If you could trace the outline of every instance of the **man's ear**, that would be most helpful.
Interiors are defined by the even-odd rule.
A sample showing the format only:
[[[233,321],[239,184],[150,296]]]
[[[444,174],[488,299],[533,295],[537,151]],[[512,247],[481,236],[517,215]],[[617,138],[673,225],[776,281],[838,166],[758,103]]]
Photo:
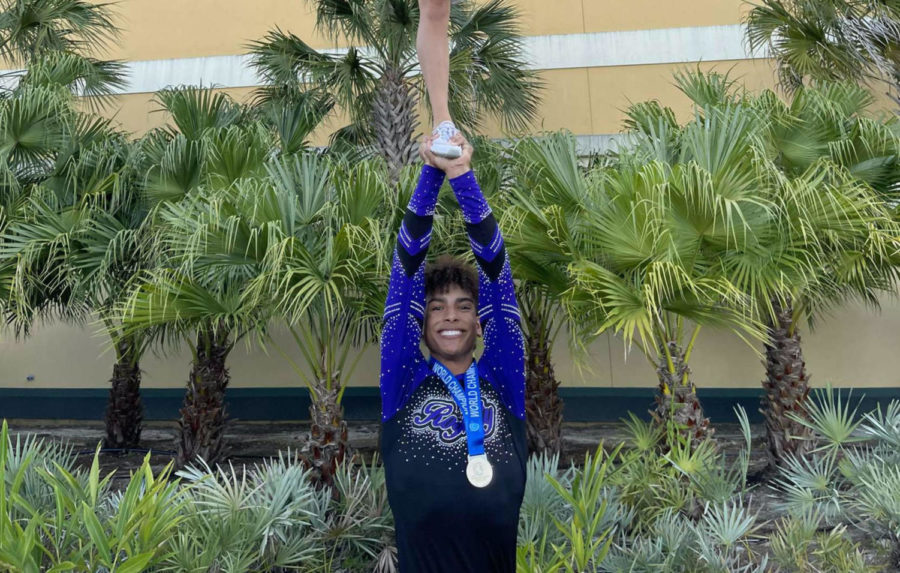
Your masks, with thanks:
[[[475,325],[476,336],[479,338],[483,336],[483,332],[480,318],[476,320],[476,327]]]

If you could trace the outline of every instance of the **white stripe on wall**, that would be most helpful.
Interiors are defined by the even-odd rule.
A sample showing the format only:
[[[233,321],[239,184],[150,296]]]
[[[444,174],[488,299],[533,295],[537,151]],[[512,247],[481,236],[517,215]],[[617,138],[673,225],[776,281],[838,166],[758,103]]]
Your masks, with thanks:
[[[733,60],[740,60],[765,57],[764,52],[750,54],[744,43],[745,28],[741,25],[730,25],[558,35],[524,37],[525,58],[531,69],[543,70]],[[263,82],[250,65],[250,58],[246,55],[230,55],[126,62],[129,83],[120,93],[145,93],[176,85],[199,85],[229,88],[260,86]],[[334,54],[343,54],[345,50],[322,50]]]
[[[749,59],[765,57],[765,52],[751,53],[745,44],[745,27],[741,25],[693,27],[609,32],[585,34],[554,35],[529,37],[525,43],[534,69],[555,69],[618,66]]]
[[[630,142],[629,136],[625,134],[593,134],[589,135],[580,135],[576,136],[576,147],[578,155],[583,156],[596,153],[604,153],[610,151],[616,151],[628,146]]]
[[[632,137],[624,133],[618,133],[616,134],[597,134],[575,135],[577,156],[583,157],[599,153],[614,152],[626,149],[634,144]],[[512,145],[515,141],[505,138],[493,138],[494,141],[504,145]],[[541,135],[536,135],[532,137],[539,137],[540,139]]]

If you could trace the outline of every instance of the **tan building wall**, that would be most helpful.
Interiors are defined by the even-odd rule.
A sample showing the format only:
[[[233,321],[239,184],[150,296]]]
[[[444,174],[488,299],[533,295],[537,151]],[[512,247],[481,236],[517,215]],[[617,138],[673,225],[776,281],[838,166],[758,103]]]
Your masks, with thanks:
[[[120,42],[109,50],[108,57],[129,61],[172,60],[243,54],[248,44],[276,26],[296,34],[318,49],[343,47],[344,43],[329,41],[315,30],[313,8],[302,0],[263,0],[253,3],[236,0],[202,0],[187,2],[180,0],[134,0],[118,5],[118,19],[123,31]],[[686,99],[671,85],[672,73],[684,64],[666,64],[593,68],[542,70],[541,75],[547,87],[536,130],[569,129],[579,135],[617,133],[620,129],[624,108],[632,102],[656,97],[685,115],[689,109]],[[748,6],[739,0],[692,0],[690,10],[683,3],[646,0],[627,2],[619,0],[519,0],[514,3],[520,12],[523,31],[528,36],[564,35],[706,26],[738,25]],[[117,105],[108,110],[124,128],[138,135],[165,122],[164,114],[150,112],[157,109],[152,93],[140,92],[119,96]],[[754,90],[772,86],[772,73],[766,61],[720,62],[708,56],[702,68],[730,69]],[[314,136],[314,144],[324,144],[330,132],[342,124],[338,118]],[[240,101],[246,101],[253,88],[234,88],[225,90]],[[497,127],[487,129],[489,135],[502,136]]]
[[[900,303],[886,300],[883,312],[879,314],[854,306],[841,309],[811,332],[803,328],[804,352],[816,386],[830,382],[837,386],[869,387],[900,386],[900,354],[896,350],[900,328]],[[94,327],[81,328],[62,325],[38,327],[33,336],[24,342],[0,338],[0,388],[105,388],[110,378],[114,356],[102,334]],[[556,373],[564,386],[617,387],[655,386],[655,373],[638,350],[627,353],[619,338],[610,336],[601,339],[590,348],[589,359],[580,371],[575,366],[564,339],[559,341],[554,353]],[[700,387],[757,388],[764,374],[758,349],[752,349],[732,335],[709,329],[702,332],[691,363],[695,381]],[[233,387],[297,387],[303,384],[275,349],[263,350],[239,344],[229,358]],[[142,362],[145,388],[177,388],[183,386],[189,371],[189,352],[185,349],[166,356],[147,356]],[[369,348],[361,359],[350,386],[377,386],[378,366],[377,349]],[[277,339],[282,349],[297,359],[300,354],[292,349],[289,337],[282,336]]]
[[[674,108],[684,120],[689,117],[689,101],[673,86],[672,73],[687,66],[726,71],[753,92],[775,86],[771,62],[764,59],[721,57],[728,49],[706,48],[693,60],[684,60],[683,53],[691,53],[693,37],[709,32],[733,35],[749,5],[740,0],[690,0],[682,3],[653,0],[516,0],[525,34],[539,46],[565,45],[585,48],[572,55],[585,64],[572,68],[563,63],[539,71],[547,86],[536,130],[568,129],[578,135],[605,135],[620,132],[624,109],[631,103],[654,98]],[[105,57],[152,64],[165,75],[166,69],[212,69],[205,66],[218,57],[245,54],[247,44],[276,26],[297,34],[316,48],[341,48],[315,32],[312,8],[303,0],[131,0],[116,5],[123,36]],[[894,349],[900,325],[900,305],[888,301],[881,316],[853,307],[842,309],[815,332],[805,334],[806,359],[819,384],[829,380],[840,386],[894,386],[900,383],[900,355]],[[113,360],[107,341],[91,327],[42,326],[24,343],[0,337],[0,388],[101,388],[107,385]],[[638,352],[628,354],[618,338],[604,337],[591,348],[590,359],[583,370],[575,369],[564,340],[559,342],[555,356],[557,374],[566,386],[584,385],[614,387],[653,386],[654,372]],[[699,341],[692,366],[697,384],[703,387],[757,387],[763,374],[759,355],[732,336],[706,330]],[[234,387],[297,386],[300,382],[278,354],[239,346],[230,358]],[[165,115],[157,112],[151,91],[134,90],[119,97],[107,113],[136,135],[167,121]],[[145,388],[181,387],[188,372],[189,356],[184,352],[144,359]],[[369,349],[359,366],[351,385],[377,385],[377,352]],[[654,50],[659,42],[660,55],[648,58],[657,63],[615,64],[630,61],[631,51]],[[252,85],[229,86],[226,91],[243,102],[252,93]],[[339,116],[316,135],[314,143],[325,143],[328,133],[342,124]],[[196,77],[191,83],[211,84],[209,77]],[[487,127],[489,136],[504,135],[495,127]],[[560,54],[538,53],[550,62]],[[680,35],[679,28],[693,29]]]

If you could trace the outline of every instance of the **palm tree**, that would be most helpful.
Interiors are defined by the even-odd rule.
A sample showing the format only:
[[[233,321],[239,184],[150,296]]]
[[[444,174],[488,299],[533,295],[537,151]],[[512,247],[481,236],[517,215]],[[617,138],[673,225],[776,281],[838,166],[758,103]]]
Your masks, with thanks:
[[[417,65],[415,43],[418,14],[417,0],[314,0],[318,29],[336,41],[345,40],[352,44],[343,56],[315,50],[296,35],[277,29],[250,45],[254,65],[269,84],[257,94],[265,101],[308,89],[331,96],[338,106],[350,114],[351,124],[335,134],[336,139],[376,145],[388,164],[392,182],[396,182],[403,166],[411,163],[416,157],[417,104],[424,89]],[[490,0],[486,3],[454,5],[451,9],[451,21],[450,92],[451,112],[458,123],[467,130],[476,130],[488,115],[498,118],[506,130],[522,130],[536,117],[540,84],[534,72],[525,70],[516,11],[504,0]]]
[[[114,132],[107,121],[77,110],[74,95],[88,96],[92,108],[107,102],[109,94],[124,85],[124,66],[119,62],[95,59],[91,54],[117,35],[108,6],[71,0],[9,1],[0,4],[0,57],[26,68],[3,100],[2,125],[4,155],[0,229],[4,239],[0,249],[0,277],[5,322],[11,322],[18,333],[25,334],[38,315],[82,322],[94,310],[100,315],[117,355],[107,413],[107,447],[133,447],[139,443],[141,418],[139,357],[143,349],[139,340],[119,338],[111,315],[112,303],[134,267],[139,251],[131,247],[130,235],[139,210],[134,191],[134,177],[125,166],[129,152],[123,135]]]
[[[337,468],[349,458],[350,452],[342,404],[343,394],[366,345],[376,341],[384,299],[383,277],[387,274],[383,254],[390,243],[386,230],[395,228],[385,223],[399,212],[398,204],[390,200],[384,175],[370,161],[351,166],[311,155],[284,158],[270,165],[272,204],[271,236],[263,272],[253,285],[251,298],[259,304],[268,306],[290,334],[296,348],[290,353],[271,338],[269,343],[288,360],[310,391],[311,428],[304,450],[304,460],[313,469],[312,479],[322,485],[332,485]],[[406,172],[403,177],[404,185],[414,184],[414,173]]]
[[[129,333],[156,327],[160,343],[172,346],[192,337],[193,363],[179,425],[178,462],[181,466],[200,457],[213,464],[224,456],[225,392],[230,380],[226,360],[237,341],[250,336],[265,345],[272,345],[288,359],[311,389],[313,425],[305,456],[321,483],[329,483],[349,449],[341,405],[344,383],[352,371],[349,349],[373,337],[378,297],[371,298],[376,280],[362,271],[377,258],[366,253],[381,243],[373,217],[388,208],[381,179],[369,167],[349,171],[314,153],[305,153],[307,126],[314,125],[320,102],[295,99],[296,107],[240,106],[226,96],[197,88],[163,90],[156,97],[172,117],[173,127],[150,132],[141,143],[148,171],[145,195],[156,205],[150,222],[159,258],[122,307]],[[281,348],[270,334],[269,323],[282,323],[292,336],[300,357]]]
[[[687,73],[675,77],[680,88],[693,100],[699,115],[711,117],[736,108],[760,120],[754,139],[754,152],[761,155],[769,191],[768,202],[777,207],[767,229],[754,223],[754,231],[763,241],[753,249],[737,248],[720,254],[722,267],[734,286],[753,299],[767,328],[763,409],[771,464],[781,463],[788,454],[801,455],[811,447],[808,430],[797,418],[804,418],[809,384],[797,324],[802,318],[812,318],[831,307],[855,297],[876,305],[878,293],[890,289],[896,272],[891,259],[893,226],[884,202],[891,194],[891,182],[897,180],[896,140],[888,127],[864,116],[863,112],[872,97],[855,84],[833,84],[817,89],[800,89],[789,106],[768,91],[755,98],[735,93],[726,75]],[[686,142],[672,127],[674,115],[668,110],[640,105],[632,110],[630,126],[646,137],[664,139],[669,149],[679,149]]]
[[[746,19],[748,39],[751,49],[768,48],[777,62],[777,71],[781,86],[790,93],[813,80],[849,80],[858,81],[879,80],[886,81],[895,92],[900,80],[900,70],[896,47],[900,44],[900,6],[888,0],[764,0],[749,12]]]
[[[198,339],[188,392],[182,412],[179,464],[199,456],[208,461],[220,459],[224,452],[221,433],[225,420],[224,392],[230,380],[225,362],[235,343],[245,335],[256,334],[262,344],[272,346],[287,359],[310,389],[312,425],[305,449],[305,460],[314,470],[313,480],[331,486],[338,465],[346,459],[349,449],[341,402],[345,385],[359,356],[350,356],[350,349],[373,339],[381,294],[375,287],[376,266],[380,226],[369,217],[383,209],[384,186],[369,165],[347,171],[316,155],[283,156],[265,163],[265,172],[220,186],[201,186],[178,202],[166,202],[159,209],[157,227],[168,254],[166,263],[136,290],[126,309],[130,320],[143,328],[152,323],[173,333],[196,331]],[[279,322],[290,334],[300,358],[278,345],[266,325]]]
[[[781,289],[755,287],[751,293],[768,312],[764,315],[768,333],[765,349],[766,378],[762,381],[765,392],[761,410],[765,417],[770,466],[780,465],[788,456],[802,456],[812,448],[810,429],[799,421],[806,418],[805,403],[811,385],[803,356],[798,324],[804,320],[811,321],[831,308],[854,298],[876,307],[880,293],[891,292],[897,275],[890,244],[895,234],[890,214],[894,197],[894,185],[900,176],[897,148],[898,142],[891,125],[879,122],[865,113],[874,100],[869,92],[853,82],[829,83],[796,89],[790,102],[786,104],[769,90],[755,98],[737,97],[726,75],[689,73],[677,76],[679,88],[702,110],[732,105],[739,99],[760,116],[766,129],[760,132],[762,146],[779,176],[802,187],[822,176],[831,184],[821,187],[823,198],[806,197],[806,205],[787,220],[801,223],[796,232],[804,234],[816,229],[820,258],[807,276],[795,276]],[[823,210],[836,201],[844,205]],[[859,186],[869,189],[861,198]]]
[[[572,284],[563,301],[584,342],[605,331],[622,332],[628,345],[637,345],[657,372],[659,388],[654,416],[659,422],[672,419],[694,440],[703,439],[709,429],[688,367],[700,329],[707,325],[728,328],[749,342],[766,339],[761,319],[778,315],[774,301],[783,301],[796,289],[812,292],[828,273],[822,272],[823,262],[862,238],[872,241],[870,225],[884,213],[874,195],[840,170],[818,164],[794,179],[785,179],[769,155],[766,129],[753,100],[726,96],[728,82],[719,77],[693,86],[685,75],[679,81],[698,103],[695,120],[683,127],[677,125],[672,112],[652,102],[632,107],[627,125],[636,143],[633,149],[622,151],[615,164],[580,175],[572,141],[561,135],[545,140],[537,148],[556,172],[569,177],[546,177],[525,191],[517,190],[515,202],[521,221],[519,246],[543,268],[567,267]]]
[[[125,323],[125,336],[138,335],[152,329],[158,330],[158,339],[170,347],[185,342],[191,348],[192,362],[178,424],[176,465],[182,467],[201,458],[211,465],[220,462],[227,452],[224,436],[227,419],[225,394],[230,378],[227,360],[236,343],[245,336],[261,328],[263,317],[258,309],[243,302],[244,294],[258,262],[254,257],[235,252],[218,253],[210,252],[198,260],[189,241],[197,220],[182,217],[200,217],[208,207],[223,207],[223,199],[211,191],[200,189],[179,202],[165,202],[154,214],[154,229],[166,252],[163,260],[143,277],[119,309]],[[249,182],[234,185],[249,186]]]
[[[79,151],[77,159],[68,164],[69,171],[51,178],[32,190],[27,206],[3,233],[2,257],[15,258],[17,271],[15,282],[19,289],[41,291],[43,300],[52,301],[72,319],[84,321],[92,315],[97,317],[115,352],[116,360],[114,364],[106,416],[105,446],[109,448],[130,448],[139,446],[143,411],[140,394],[141,371],[139,363],[145,349],[146,338],[138,334],[124,335],[116,315],[116,305],[126,291],[128,283],[146,266],[147,255],[141,247],[141,227],[146,211],[139,196],[138,175],[131,167],[132,148],[121,134],[109,133],[109,139]]]
[[[503,221],[509,253],[518,281],[518,295],[526,344],[526,420],[530,451],[557,455],[562,449],[563,402],[559,394],[560,383],[555,374],[552,361],[554,343],[565,322],[561,302],[570,285],[566,266],[571,260],[561,253],[556,245],[535,245],[535,239],[550,241],[544,229],[535,229],[531,219],[522,216],[518,208],[506,211]],[[562,209],[572,206],[568,198],[586,195],[584,173],[578,162],[573,138],[551,138],[549,142],[527,137],[514,148],[510,162],[514,167],[514,184],[520,191],[541,186],[551,187],[560,193],[555,198],[567,202],[557,206]]]
[[[648,156],[648,147],[621,157],[618,166],[580,175],[572,136],[558,135],[545,139],[538,147],[559,172],[574,175],[555,181],[550,177],[530,190],[516,190],[516,207],[521,210],[520,250],[549,268],[565,264],[571,280],[564,302],[575,332],[575,343],[586,344],[597,335],[609,330],[623,334],[628,345],[636,344],[656,371],[659,387],[654,416],[661,424],[672,419],[691,440],[701,440],[709,434],[708,421],[699,402],[688,364],[700,329],[707,325],[722,326],[752,339],[761,336],[751,313],[741,309],[745,301],[727,279],[713,272],[708,244],[721,244],[734,232],[733,219],[726,219],[716,205],[724,188],[700,184],[716,172],[698,165],[692,153],[684,152],[683,162]],[[746,169],[748,125],[732,116],[714,124],[694,123],[695,154],[707,149],[723,134],[730,135],[735,145],[727,156],[734,163],[726,168]],[[747,192],[758,180],[749,176],[736,191]],[[668,151],[657,149],[658,156]]]
[[[126,299],[118,305],[118,312],[125,325],[123,336],[152,336],[153,342],[167,349],[185,342],[190,347],[193,359],[180,416],[176,445],[178,466],[202,458],[213,465],[225,455],[224,431],[226,425],[225,394],[230,378],[226,362],[235,342],[260,328],[260,310],[244,304],[241,298],[258,263],[251,257],[221,260],[212,255],[196,262],[192,243],[186,238],[196,231],[192,217],[199,217],[210,205],[221,206],[220,194],[237,185],[248,185],[264,173],[264,162],[274,140],[266,126],[254,120],[252,111],[224,95],[197,88],[165,89],[157,94],[158,103],[171,117],[174,126],[151,131],[139,142],[138,169],[143,177],[143,195],[151,210],[146,220],[145,251],[154,255],[141,279],[134,282]]]
[[[0,112],[6,159],[3,164],[9,174],[3,193],[7,211],[11,214],[3,234],[0,266],[10,271],[10,318],[24,335],[37,316],[46,315],[84,323],[94,311],[100,319],[117,355],[107,413],[107,447],[134,447],[139,443],[142,409],[139,396],[141,340],[120,338],[113,316],[114,302],[141,261],[141,251],[135,248],[134,236],[144,212],[138,193],[140,176],[132,163],[134,149],[121,134],[110,128],[110,121],[79,111],[70,86],[84,79],[77,74],[78,57],[70,52],[44,52],[31,62],[15,88],[2,100]],[[101,79],[94,87],[110,84]],[[87,91],[94,89],[84,82]]]
[[[791,180],[809,178],[812,173],[828,173],[836,181],[842,181],[850,199],[860,186],[874,194],[881,204],[860,209],[854,224],[842,225],[840,234],[830,236],[823,246],[827,249],[814,281],[797,283],[793,289],[771,300],[773,312],[769,318],[769,339],[766,344],[766,376],[763,382],[765,393],[762,410],[766,419],[768,445],[771,465],[781,464],[789,455],[801,456],[812,448],[808,427],[797,421],[806,417],[805,404],[809,389],[809,376],[803,356],[798,325],[804,320],[812,320],[834,307],[854,298],[877,308],[880,294],[892,292],[897,279],[891,236],[897,236],[891,223],[896,181],[900,178],[899,143],[893,131],[894,119],[888,125],[868,116],[865,109],[874,101],[865,89],[851,82],[798,89],[788,106],[771,93],[762,94],[755,105],[771,119],[766,137],[776,166]],[[826,228],[823,220],[815,224]]]

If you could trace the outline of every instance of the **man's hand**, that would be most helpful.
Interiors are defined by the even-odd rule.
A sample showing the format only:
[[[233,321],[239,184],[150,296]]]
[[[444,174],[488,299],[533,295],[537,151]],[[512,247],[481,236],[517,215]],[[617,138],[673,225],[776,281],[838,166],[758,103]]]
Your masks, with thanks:
[[[426,135],[420,143],[419,145],[418,152],[419,156],[423,163],[432,167],[436,167],[429,159],[425,152],[426,149],[430,150],[432,143],[436,137],[432,135]]]
[[[435,155],[431,151],[431,142],[434,137],[426,137],[419,148],[420,155],[425,163],[443,171],[450,180],[464,174],[471,170],[471,161],[473,148],[465,138],[460,134],[458,134],[449,141],[462,147],[462,154],[459,158],[449,159]]]

